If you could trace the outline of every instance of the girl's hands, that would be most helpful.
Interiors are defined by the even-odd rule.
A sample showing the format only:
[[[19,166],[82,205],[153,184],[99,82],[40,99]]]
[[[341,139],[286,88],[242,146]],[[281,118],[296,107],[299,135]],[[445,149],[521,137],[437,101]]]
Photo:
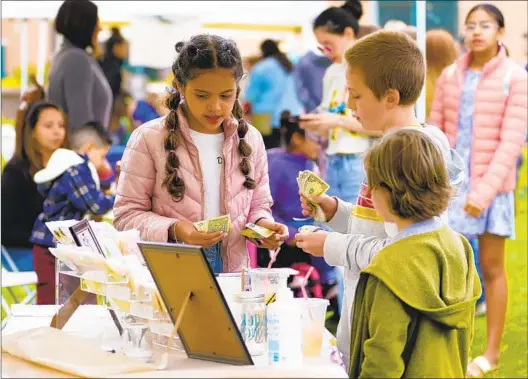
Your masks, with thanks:
[[[213,246],[224,239],[228,234],[223,232],[207,233],[198,231],[192,222],[186,221],[180,221],[172,225],[169,231],[169,235],[175,240],[186,244],[199,246],[204,248],[208,248]]]
[[[260,240],[261,242],[258,246],[272,250],[275,250],[283,244],[288,238],[289,234],[287,226],[267,219],[262,219],[257,222],[257,225],[264,227],[275,232],[274,234],[267,238]]]

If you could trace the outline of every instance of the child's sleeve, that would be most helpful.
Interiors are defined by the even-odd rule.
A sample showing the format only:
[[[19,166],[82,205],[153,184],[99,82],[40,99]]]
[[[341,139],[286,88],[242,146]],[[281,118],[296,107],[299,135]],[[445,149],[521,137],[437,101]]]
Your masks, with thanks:
[[[482,209],[487,209],[496,197],[504,184],[508,179],[508,175],[515,169],[517,161],[522,152],[525,141],[528,121],[527,109],[528,95],[528,74],[518,66],[516,76],[512,78],[510,94],[507,100],[498,140],[493,156],[487,170],[481,177],[477,179],[474,188],[473,185],[468,195],[468,199],[479,206]]]
[[[252,146],[256,155],[256,159],[253,161],[255,165],[254,169],[252,170],[256,184],[255,188],[253,192],[250,205],[250,210],[247,219],[247,223],[256,223],[259,219],[264,218],[271,220],[275,220],[274,219],[271,213],[271,209],[273,202],[271,195],[268,168],[268,163],[266,151],[264,145],[263,139],[260,133],[252,133],[254,137],[252,139]]]
[[[326,225],[336,232],[342,233],[346,233],[348,231],[349,227],[350,216],[352,211],[354,207],[354,204],[347,202],[335,197],[338,203],[337,211],[333,218],[326,223]]]
[[[366,287],[366,296],[372,299],[369,310],[368,331],[369,338],[363,343],[364,358],[360,370],[359,378],[401,378],[405,370],[405,366],[402,355],[406,345],[408,329],[412,319],[405,306],[384,283],[374,277],[370,277]],[[390,322],[387,322],[387,315],[390,315]]]
[[[350,269],[352,267],[359,267],[361,270],[367,267],[377,253],[391,242],[389,237],[385,238],[374,236],[359,234],[343,234],[334,232],[329,234],[325,241],[324,250],[324,256],[327,263],[333,266],[342,266]]]
[[[357,201],[356,205],[339,201],[338,211],[332,222],[340,222],[344,224],[346,214],[348,227],[345,233],[334,232],[328,235],[325,241],[324,248],[324,257],[328,264],[335,266],[342,266],[350,269],[359,267],[361,269],[366,268],[374,256],[378,252],[390,242],[385,231],[385,224],[376,212],[373,206],[368,189],[365,184],[363,185]]]
[[[70,168],[67,172],[68,178],[67,182],[69,186],[68,197],[75,207],[80,210],[98,215],[104,214],[112,209],[115,197],[112,195],[107,195],[97,189],[90,170],[86,165],[78,165]]]
[[[147,127],[140,127],[133,132],[127,144],[121,163],[121,171],[117,187],[117,194],[114,209],[114,225],[117,230],[139,229],[142,239],[155,242],[169,242],[169,227],[180,220],[167,217],[152,212],[152,201],[156,184],[156,171],[154,158],[150,151],[147,141],[155,141],[159,139],[153,134],[163,132]]]

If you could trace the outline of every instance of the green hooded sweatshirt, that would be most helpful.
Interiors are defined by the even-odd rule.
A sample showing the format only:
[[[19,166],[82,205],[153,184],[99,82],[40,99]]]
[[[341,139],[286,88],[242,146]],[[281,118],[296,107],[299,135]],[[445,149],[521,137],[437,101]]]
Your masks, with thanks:
[[[465,378],[473,332],[475,304],[481,293],[480,282],[475,268],[472,248],[466,239],[445,225],[435,231],[409,236],[393,243],[382,249],[362,273],[357,287],[352,324],[349,374],[350,378],[397,378],[401,377],[418,378]]]

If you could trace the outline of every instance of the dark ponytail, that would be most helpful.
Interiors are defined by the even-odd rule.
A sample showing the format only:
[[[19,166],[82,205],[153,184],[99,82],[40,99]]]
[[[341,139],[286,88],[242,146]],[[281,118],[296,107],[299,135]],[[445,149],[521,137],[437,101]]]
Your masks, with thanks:
[[[262,42],[260,47],[263,58],[274,57],[281,65],[285,71],[289,72],[293,72],[293,65],[292,63],[283,52],[281,52],[276,42],[270,39],[268,39]]]

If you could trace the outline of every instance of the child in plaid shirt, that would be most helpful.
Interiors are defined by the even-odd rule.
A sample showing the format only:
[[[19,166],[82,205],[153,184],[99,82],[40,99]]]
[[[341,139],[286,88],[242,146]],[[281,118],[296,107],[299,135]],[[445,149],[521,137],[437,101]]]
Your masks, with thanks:
[[[45,224],[50,221],[69,220],[73,219],[80,220],[88,213],[101,215],[112,209],[114,202],[114,196],[103,193],[100,189],[100,182],[97,171],[104,167],[106,158],[111,142],[108,132],[98,122],[90,122],[71,132],[70,143],[72,150],[62,149],[56,150],[51,157],[46,168],[37,172],[34,177],[39,191],[45,198],[42,212],[35,221],[30,241],[34,244],[33,249],[34,266],[38,277],[39,284],[37,290],[37,304],[55,304],[55,259],[48,249],[56,246],[56,242]]]

